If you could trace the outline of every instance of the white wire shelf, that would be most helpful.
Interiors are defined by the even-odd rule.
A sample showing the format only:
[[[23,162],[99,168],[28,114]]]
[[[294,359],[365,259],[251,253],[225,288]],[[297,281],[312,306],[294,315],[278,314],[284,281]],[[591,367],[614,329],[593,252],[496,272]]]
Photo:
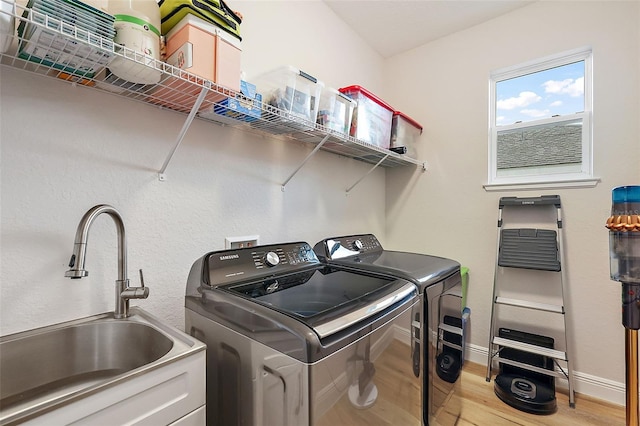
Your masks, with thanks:
[[[240,93],[168,64],[145,56],[116,44],[111,40],[64,21],[8,0],[0,0],[0,15],[3,25],[0,29],[7,29],[5,23],[10,19],[12,31],[0,32],[0,64],[10,67],[78,85],[185,114],[187,119],[175,145],[159,173],[161,179],[172,157],[193,119],[206,120],[217,124],[288,139],[292,139],[314,145],[319,149],[363,161],[378,166],[391,167],[413,165],[420,166],[426,171],[426,163],[370,144],[293,115],[265,103],[248,99]],[[234,98],[251,103],[260,110],[260,117],[249,122],[218,114],[214,111],[227,98]],[[108,67],[114,60],[127,61],[140,72],[155,73],[160,76],[158,82],[153,84],[136,84],[109,73]],[[18,33],[17,28],[21,25],[31,30]]]

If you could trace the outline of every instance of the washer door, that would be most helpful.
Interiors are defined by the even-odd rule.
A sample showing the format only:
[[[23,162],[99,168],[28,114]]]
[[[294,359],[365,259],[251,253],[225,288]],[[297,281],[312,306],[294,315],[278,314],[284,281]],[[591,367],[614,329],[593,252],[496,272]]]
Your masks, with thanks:
[[[410,336],[409,331],[412,325],[412,308],[421,306],[418,298],[414,304],[406,306],[385,324],[317,363],[310,366],[310,376],[311,424],[315,426],[335,426],[339,425],[360,426],[387,425],[418,426],[422,424],[421,378],[414,374]]]
[[[376,315],[399,303],[415,297],[417,290],[414,284],[403,280],[371,273],[336,270],[330,271],[316,270],[288,276],[272,277],[266,280],[240,284],[223,288],[279,312],[295,318],[314,330],[321,340]]]

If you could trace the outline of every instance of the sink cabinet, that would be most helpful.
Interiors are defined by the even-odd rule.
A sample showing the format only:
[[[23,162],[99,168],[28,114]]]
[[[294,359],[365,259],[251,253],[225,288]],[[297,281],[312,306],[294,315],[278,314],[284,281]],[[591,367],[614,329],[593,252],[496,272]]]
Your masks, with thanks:
[[[205,365],[206,361],[204,350],[195,354],[167,365],[156,370],[139,376],[29,420],[21,424],[27,425],[60,424],[88,425],[127,424],[133,423],[152,426],[173,424],[182,426],[205,425]]]

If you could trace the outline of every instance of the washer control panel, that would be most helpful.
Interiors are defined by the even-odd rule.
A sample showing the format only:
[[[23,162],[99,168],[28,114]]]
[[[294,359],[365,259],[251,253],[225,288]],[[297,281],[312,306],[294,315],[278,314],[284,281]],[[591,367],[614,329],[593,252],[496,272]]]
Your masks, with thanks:
[[[320,265],[319,260],[309,244],[304,242],[259,246],[212,252],[207,255],[204,264],[203,278],[208,285],[214,287],[249,280],[265,278],[277,274],[290,273]]]
[[[279,254],[273,251],[270,251],[265,254],[264,258],[264,262],[267,266],[272,267],[277,265],[280,263],[280,259]]]

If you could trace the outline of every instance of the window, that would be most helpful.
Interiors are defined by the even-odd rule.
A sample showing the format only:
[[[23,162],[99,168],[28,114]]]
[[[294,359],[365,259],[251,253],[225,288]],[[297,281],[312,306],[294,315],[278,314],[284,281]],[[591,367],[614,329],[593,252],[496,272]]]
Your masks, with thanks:
[[[536,188],[578,185],[593,185],[591,128],[592,100],[591,49],[582,49],[491,73],[490,86],[490,118],[489,179],[485,189],[522,186]]]

